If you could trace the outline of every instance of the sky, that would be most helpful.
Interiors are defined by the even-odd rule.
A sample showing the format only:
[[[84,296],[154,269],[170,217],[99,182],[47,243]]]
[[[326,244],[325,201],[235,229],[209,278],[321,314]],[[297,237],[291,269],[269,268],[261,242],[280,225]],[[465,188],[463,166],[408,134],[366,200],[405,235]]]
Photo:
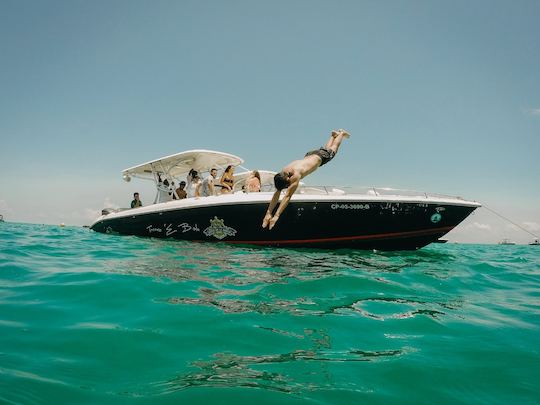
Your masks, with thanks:
[[[540,235],[540,184],[538,177],[540,150],[540,2],[533,0],[380,1],[258,0],[201,1],[79,0],[0,0],[0,212],[8,221],[50,224],[90,225],[104,206],[128,206],[134,191],[140,191],[143,203],[151,203],[155,194],[150,184],[122,181],[121,170],[157,158],[190,149],[215,149],[243,157],[246,168],[276,170],[324,143],[333,128],[346,128],[351,134],[334,160],[307,178],[305,183],[389,187],[457,195],[481,203],[516,223],[518,227],[481,208],[447,236],[451,241],[492,244],[505,237],[524,244],[533,239],[519,227]]]

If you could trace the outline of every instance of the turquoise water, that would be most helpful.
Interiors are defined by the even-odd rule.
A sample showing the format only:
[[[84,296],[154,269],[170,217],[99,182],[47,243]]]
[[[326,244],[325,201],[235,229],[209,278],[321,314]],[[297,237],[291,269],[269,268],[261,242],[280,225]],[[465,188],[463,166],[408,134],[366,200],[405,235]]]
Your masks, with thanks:
[[[0,223],[0,403],[254,403],[424,403],[536,403],[540,402],[540,246],[433,245],[415,252],[374,252],[270,249],[147,239],[100,234],[82,228]]]

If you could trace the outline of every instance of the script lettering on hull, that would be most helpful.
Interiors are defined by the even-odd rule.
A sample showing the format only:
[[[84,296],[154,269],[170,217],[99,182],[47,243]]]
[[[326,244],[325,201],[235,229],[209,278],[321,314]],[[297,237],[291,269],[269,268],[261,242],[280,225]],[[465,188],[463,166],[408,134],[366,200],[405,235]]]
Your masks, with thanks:
[[[185,233],[190,231],[195,232],[200,232],[200,229],[197,224],[190,224],[186,222],[176,225],[169,223],[164,223],[162,227],[154,225],[153,224],[146,227],[149,234],[163,234],[166,236],[170,236],[178,232]]]

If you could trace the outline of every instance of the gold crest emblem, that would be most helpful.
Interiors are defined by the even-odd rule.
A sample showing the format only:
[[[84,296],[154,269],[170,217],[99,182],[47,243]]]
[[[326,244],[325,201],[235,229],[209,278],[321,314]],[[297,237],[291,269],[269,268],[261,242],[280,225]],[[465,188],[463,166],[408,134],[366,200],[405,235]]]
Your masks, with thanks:
[[[210,226],[206,228],[203,232],[206,236],[213,236],[218,239],[221,240],[228,236],[234,236],[238,232],[234,229],[225,225],[223,219],[220,219],[215,216],[214,219],[210,219]]]

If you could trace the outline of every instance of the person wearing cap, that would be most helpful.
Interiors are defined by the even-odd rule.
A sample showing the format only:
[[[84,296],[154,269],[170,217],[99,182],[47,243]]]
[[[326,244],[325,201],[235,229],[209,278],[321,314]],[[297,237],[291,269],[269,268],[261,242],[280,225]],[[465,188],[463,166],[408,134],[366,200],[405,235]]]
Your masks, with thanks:
[[[187,198],[187,194],[185,190],[186,183],[185,181],[181,181],[179,184],[179,186],[176,190],[176,194],[178,197],[178,199],[183,199]]]

